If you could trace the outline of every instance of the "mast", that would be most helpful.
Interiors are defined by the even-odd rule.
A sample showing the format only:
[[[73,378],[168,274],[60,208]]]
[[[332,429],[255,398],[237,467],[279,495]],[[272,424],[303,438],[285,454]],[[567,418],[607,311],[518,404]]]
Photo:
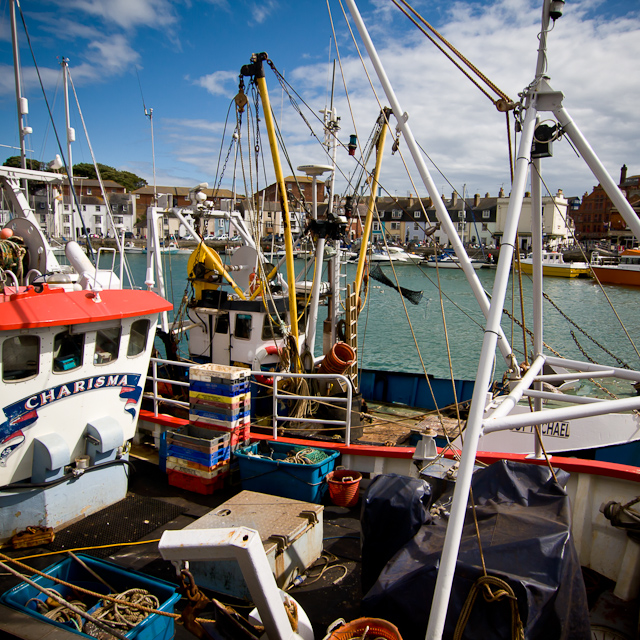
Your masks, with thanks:
[[[24,117],[28,112],[28,104],[27,99],[22,97],[21,90],[22,84],[18,40],[17,33],[15,5],[17,0],[12,0],[10,4],[11,12],[11,26],[14,66],[15,87],[17,106],[18,124],[20,143],[21,167],[26,170],[26,147],[25,138],[27,134],[31,133],[31,128],[24,126]]]
[[[71,143],[75,141],[75,131],[70,125],[70,114],[68,84],[68,67],[69,59],[63,57],[61,64],[63,71],[63,82],[65,110],[66,133],[67,147],[67,173],[69,184],[69,193],[71,209],[71,237],[74,241],[77,240],[76,227],[76,215],[75,200],[73,196],[74,191],[72,154]]]
[[[278,149],[278,145],[275,133],[275,129],[262,61],[268,60],[267,53],[252,54],[252,64],[243,66],[241,70],[241,76],[250,76],[254,78],[262,101],[265,123],[267,129],[277,183],[280,195],[284,230],[289,304],[290,330],[298,346],[297,304],[295,286],[295,275],[290,217],[285,184]]]

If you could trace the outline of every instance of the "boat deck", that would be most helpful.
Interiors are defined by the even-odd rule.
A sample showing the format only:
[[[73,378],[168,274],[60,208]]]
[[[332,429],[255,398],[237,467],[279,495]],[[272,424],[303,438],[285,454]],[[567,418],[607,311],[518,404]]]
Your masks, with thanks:
[[[136,469],[131,478],[127,499],[56,533],[53,543],[45,546],[18,550],[2,549],[2,553],[40,571],[68,557],[65,550],[119,543],[118,547],[81,551],[115,563],[124,569],[132,569],[179,585],[173,566],[162,559],[157,549],[157,541],[165,530],[182,529],[232,497],[241,487],[226,488],[211,495],[201,495],[170,486],[165,475],[154,462],[158,457],[150,446],[135,448],[132,460]],[[289,591],[311,619],[316,639],[324,637],[327,627],[338,618],[352,620],[359,617],[360,589],[360,503],[351,509],[332,505],[327,494],[324,503],[323,551],[327,555],[316,561],[317,568],[305,582]],[[77,634],[39,621],[18,611],[0,605],[0,630],[3,638],[18,638],[22,640],[71,640],[79,638]],[[0,570],[0,594],[20,583],[19,579]],[[175,624],[176,640],[195,637],[181,625]],[[202,589],[205,594],[232,606],[240,603]],[[213,618],[214,608],[210,605],[197,615],[205,619]],[[188,600],[182,598],[174,610],[181,613]],[[245,603],[236,610],[241,614],[249,613]],[[165,522],[156,527],[154,519]],[[146,540],[147,544],[131,545]],[[25,576],[33,574],[24,570]],[[312,579],[322,573],[318,580]]]

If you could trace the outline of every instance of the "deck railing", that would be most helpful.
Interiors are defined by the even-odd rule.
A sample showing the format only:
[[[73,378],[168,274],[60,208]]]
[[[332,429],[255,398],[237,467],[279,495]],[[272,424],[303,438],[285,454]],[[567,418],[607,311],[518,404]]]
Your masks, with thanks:
[[[280,372],[251,371],[252,375],[273,377],[273,405],[272,422],[274,439],[278,438],[278,423],[283,422],[291,422],[332,425],[345,430],[345,443],[350,445],[351,431],[351,411],[353,390],[350,381],[346,376],[338,374],[316,374]],[[189,402],[178,400],[161,395],[158,390],[159,384],[163,383],[188,388],[190,383],[177,380],[159,377],[158,366],[163,365],[183,368],[187,370],[195,364],[156,358],[151,358],[151,373],[146,379],[152,383],[152,391],[143,393],[144,397],[153,401],[153,410],[154,416],[159,416],[159,403],[183,408],[189,410]],[[303,379],[321,381],[338,381],[342,387],[346,389],[347,397],[312,395],[304,395],[278,389],[277,381],[281,378]],[[329,406],[340,404],[345,404],[345,419],[327,419],[321,418],[289,416],[282,413],[286,402],[294,402],[299,400],[308,400],[322,403]]]

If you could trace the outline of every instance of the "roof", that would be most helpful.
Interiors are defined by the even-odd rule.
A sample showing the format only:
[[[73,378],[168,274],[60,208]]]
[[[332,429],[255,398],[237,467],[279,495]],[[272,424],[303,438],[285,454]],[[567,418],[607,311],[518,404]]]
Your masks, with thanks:
[[[43,328],[105,321],[153,314],[171,309],[173,305],[156,294],[147,290],[119,289],[104,290],[99,293],[99,301],[96,301],[96,293],[84,290],[67,292],[60,288],[50,288],[45,284],[41,293],[36,292],[35,287],[28,287],[17,293],[0,295],[0,330],[6,331],[30,328]]]

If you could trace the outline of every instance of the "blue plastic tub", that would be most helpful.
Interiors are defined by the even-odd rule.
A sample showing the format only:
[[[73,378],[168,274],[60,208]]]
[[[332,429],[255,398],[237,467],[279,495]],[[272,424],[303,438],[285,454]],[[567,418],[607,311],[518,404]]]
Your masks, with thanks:
[[[82,554],[77,554],[86,564],[116,590],[120,592],[133,588],[145,589],[157,597],[160,603],[159,611],[173,612],[175,603],[181,598],[175,585],[132,570],[126,570],[112,563]],[[32,599],[46,600],[46,596],[34,587],[24,582],[3,594],[0,599],[3,604],[19,610],[41,621],[63,628],[76,634],[80,637],[91,638],[91,636],[79,631],[71,624],[53,622],[38,612]],[[68,558],[46,569],[43,573],[88,590],[107,595],[108,589],[93,576],[73,558]],[[127,633],[125,637],[137,640],[169,640],[174,637],[174,618],[155,614],[151,614]],[[59,585],[52,580],[38,575],[30,578],[42,587],[55,589],[66,599],[76,599],[70,588]],[[95,597],[93,604],[90,599],[86,600],[89,614],[96,609],[100,601]]]
[[[286,462],[287,454],[292,451],[296,452],[310,448],[272,441],[267,442],[273,458],[257,457],[259,443],[241,449],[237,449],[234,453],[239,464],[242,489],[254,491],[307,502],[320,503],[326,488],[326,475],[334,469],[339,452],[321,449],[311,449],[316,456],[326,454],[324,460],[311,464],[301,464]]]

